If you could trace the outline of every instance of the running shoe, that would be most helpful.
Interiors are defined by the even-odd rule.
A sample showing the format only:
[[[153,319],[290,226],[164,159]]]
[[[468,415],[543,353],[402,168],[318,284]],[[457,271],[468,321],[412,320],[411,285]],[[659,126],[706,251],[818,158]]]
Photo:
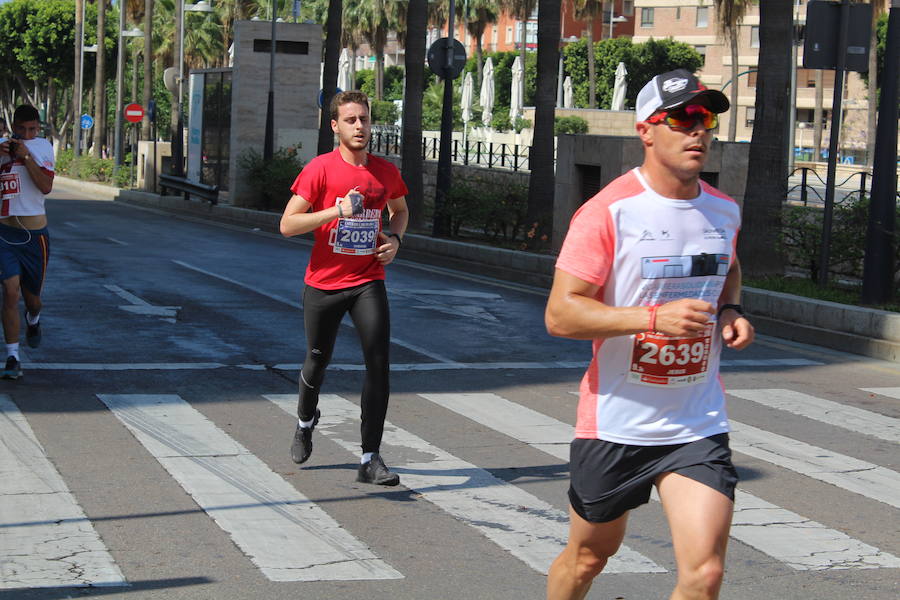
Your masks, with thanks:
[[[291,448],[291,458],[296,464],[301,464],[307,461],[311,454],[312,450],[312,434],[314,429],[320,418],[320,412],[317,408],[314,418],[312,426],[308,427],[300,427],[298,422]]]
[[[2,375],[2,379],[9,380],[16,380],[22,376],[21,363],[13,356],[9,356],[6,361],[5,368]]]
[[[395,486],[399,484],[399,476],[388,469],[379,454],[375,453],[369,462],[360,465],[358,472],[357,481],[360,482],[388,486]]]
[[[33,324],[35,325],[28,324],[26,315],[26,341],[29,347],[36,348],[40,346],[41,340],[41,333],[40,322]]]

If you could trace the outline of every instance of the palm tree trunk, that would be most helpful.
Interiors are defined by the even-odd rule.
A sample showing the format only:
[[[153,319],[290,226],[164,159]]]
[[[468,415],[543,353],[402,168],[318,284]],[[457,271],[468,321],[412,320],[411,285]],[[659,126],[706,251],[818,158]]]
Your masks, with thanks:
[[[588,72],[589,86],[588,105],[590,109],[596,109],[596,77],[595,54],[593,31],[593,16],[585,18],[587,29],[587,54]]]
[[[97,25],[97,42],[95,88],[94,92],[95,100],[95,124],[93,132],[93,155],[97,158],[102,158],[102,149],[105,141],[106,107],[105,50],[105,34],[106,0],[98,0],[97,6],[98,10]]]
[[[329,106],[337,85],[337,74],[339,58],[341,47],[342,17],[342,0],[329,0],[326,30],[323,82],[322,105],[317,150],[318,155],[334,150],[334,136],[330,123],[331,119],[329,111]]]
[[[739,91],[738,79],[739,67],[738,62],[739,58],[738,53],[738,28],[736,27],[730,32],[731,68],[731,114],[729,120],[729,124],[728,141],[736,141],[736,130],[738,121]]]
[[[402,121],[402,177],[408,188],[407,201],[409,212],[409,226],[417,230],[425,229],[424,184],[424,160],[422,154],[422,93],[425,75],[424,67],[426,54],[425,43],[428,11],[427,0],[409,0],[407,18],[407,31],[405,61],[406,72]]]
[[[783,123],[783,117],[790,110],[788,94],[790,79],[792,32],[792,2],[761,2],[760,7],[760,46],[755,107],[755,120],[749,154],[748,172],[758,175],[748,179],[743,208],[743,225],[738,247],[744,272],[756,275],[783,275],[783,256],[778,252],[781,223],[782,207],[787,194],[787,130],[774,124]]]
[[[535,245],[547,245],[552,227],[553,201],[547,201],[555,196],[554,126],[557,70],[559,60],[559,35],[561,23],[560,4],[558,0],[539,0],[538,15],[537,88],[535,98],[535,119],[533,139],[529,157],[531,171],[528,196],[526,225],[535,234],[530,238]]]
[[[150,100],[152,96],[153,57],[152,28],[154,0],[145,0],[144,46],[143,58],[144,60],[144,75],[143,79],[144,85],[142,102],[145,112],[141,127],[141,139],[147,140],[151,137],[150,128],[150,122],[147,109]]]

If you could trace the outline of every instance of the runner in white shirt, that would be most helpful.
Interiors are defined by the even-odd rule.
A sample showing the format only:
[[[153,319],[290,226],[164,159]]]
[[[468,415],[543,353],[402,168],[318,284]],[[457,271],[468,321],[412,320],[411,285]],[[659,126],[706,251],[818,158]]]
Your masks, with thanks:
[[[731,460],[724,395],[718,372],[721,344],[740,350],[751,343],[755,332],[739,306],[741,274],[736,252],[741,210],[734,201],[699,179],[717,124],[717,115],[730,107],[723,93],[705,88],[690,72],[680,69],[654,77],[638,94],[636,130],[644,145],[645,163],[609,184],[576,212],[561,251],[545,315],[550,334],[593,341],[593,358],[581,384],[575,438],[571,446],[570,535],[567,546],[548,572],[548,600],[583,598],[624,537],[629,510],[647,502],[655,484],[670,524],[679,577],[671,599],[717,599],[721,584],[737,475]]]
[[[20,293],[26,307],[26,340],[31,347],[38,347],[41,341],[40,314],[42,306],[41,291],[50,251],[44,202],[45,195],[51,192],[54,176],[54,154],[52,146],[46,139],[38,137],[40,130],[39,112],[33,106],[21,105],[14,112],[12,138],[0,140],[0,278],[3,290],[2,323],[6,345],[6,363],[1,375],[3,379],[18,379],[22,374],[19,356],[20,317],[18,312]]]

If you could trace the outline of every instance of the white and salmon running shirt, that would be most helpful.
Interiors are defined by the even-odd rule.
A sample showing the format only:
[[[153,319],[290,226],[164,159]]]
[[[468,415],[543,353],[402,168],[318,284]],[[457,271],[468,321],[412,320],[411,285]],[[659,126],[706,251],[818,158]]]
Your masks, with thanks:
[[[45,214],[45,197],[31,178],[24,163],[19,159],[12,160],[9,156],[4,154],[0,159],[0,217],[41,215]],[[55,158],[52,144],[44,138],[35,138],[30,140],[15,140],[19,143],[25,144],[33,158],[43,171],[52,177],[55,170]],[[0,144],[7,139],[0,138]]]
[[[699,196],[689,200],[665,198],[652,190],[637,168],[621,176],[580,207],[573,217],[555,267],[600,288],[597,299],[612,307],[657,305],[683,298],[699,298],[717,306],[730,265],[734,260],[741,213],[736,202],[701,180]],[[701,337],[678,339],[655,332],[593,340],[593,357],[581,383],[575,436],[633,445],[662,445],[684,443],[729,431],[723,388],[718,376],[721,340],[713,322]]]

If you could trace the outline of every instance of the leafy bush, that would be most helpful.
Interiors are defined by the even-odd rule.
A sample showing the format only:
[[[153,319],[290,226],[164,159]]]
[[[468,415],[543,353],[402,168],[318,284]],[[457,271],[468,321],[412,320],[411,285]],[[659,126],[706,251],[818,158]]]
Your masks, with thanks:
[[[588,124],[586,120],[577,116],[570,116],[566,117],[555,117],[555,131],[556,135],[565,134],[584,134],[588,132]]]
[[[865,197],[852,197],[834,207],[829,257],[829,272],[857,279],[862,279],[864,254],[868,223],[869,199]],[[808,271],[813,281],[818,281],[822,270],[820,257],[824,211],[821,207],[799,206],[786,206],[783,211],[781,246],[790,264]],[[900,273],[900,244],[895,244],[895,279]],[[895,231],[900,231],[900,206],[898,206]]]
[[[403,96],[404,74],[404,69],[397,66],[391,66],[384,69],[383,88],[383,99],[387,101],[398,100],[402,100]],[[356,88],[365,93],[373,100],[375,99],[375,73],[374,69],[366,69],[357,71],[356,76]]]
[[[385,101],[371,100],[372,116],[372,122],[375,123],[388,124],[392,125],[397,121],[398,115],[397,106],[391,101]]]
[[[238,165],[242,169],[251,189],[256,190],[258,194],[256,207],[266,211],[279,212],[283,211],[291,195],[290,187],[303,167],[303,162],[297,155],[297,147],[288,147],[277,150],[270,161],[265,161],[260,153],[252,148],[246,150],[238,159]]]
[[[73,149],[61,149],[56,156],[55,169],[57,174],[87,181],[110,183],[118,187],[130,187],[131,174],[130,169],[130,153],[114,177],[114,159],[99,159],[89,155],[75,157]]]
[[[527,187],[522,185],[497,185],[482,181],[455,182],[447,195],[446,208],[450,222],[451,234],[458,238],[465,229],[471,232],[480,231],[484,238],[493,242],[501,242],[508,246],[528,243],[528,231],[526,231]]]

